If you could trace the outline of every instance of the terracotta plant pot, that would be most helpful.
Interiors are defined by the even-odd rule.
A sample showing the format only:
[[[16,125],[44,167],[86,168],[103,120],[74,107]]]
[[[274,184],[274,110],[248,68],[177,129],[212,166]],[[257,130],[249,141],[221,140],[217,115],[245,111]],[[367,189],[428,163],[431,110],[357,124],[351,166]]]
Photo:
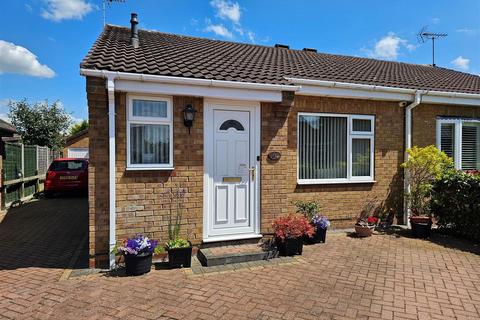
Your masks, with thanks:
[[[426,216],[411,216],[410,219],[412,234],[413,237],[422,239],[429,238],[431,233],[432,220],[430,217]]]
[[[149,254],[144,253],[144,254],[135,255],[127,254],[124,256],[126,272],[127,276],[136,276],[144,274],[150,272],[152,264],[152,253],[147,253]]]
[[[372,232],[374,227],[372,226],[363,226],[355,225],[355,231],[358,237],[368,237],[372,235]]]

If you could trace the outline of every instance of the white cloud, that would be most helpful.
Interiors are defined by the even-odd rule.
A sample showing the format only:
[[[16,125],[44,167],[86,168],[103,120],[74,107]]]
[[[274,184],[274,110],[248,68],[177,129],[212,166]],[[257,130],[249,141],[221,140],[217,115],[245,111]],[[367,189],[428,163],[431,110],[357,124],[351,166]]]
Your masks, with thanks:
[[[417,46],[410,43],[406,40],[399,37],[392,32],[390,32],[385,36],[375,43],[373,50],[365,50],[370,57],[391,60],[397,60],[401,48],[403,47],[410,51],[415,50]]]
[[[55,72],[46,65],[40,63],[37,58],[32,52],[25,48],[6,41],[0,40],[0,74],[5,73],[13,73],[22,74],[39,77],[51,78],[55,76]]]
[[[220,36],[227,38],[233,38],[233,33],[227,29],[224,25],[220,24],[214,24],[208,23],[205,29],[206,32],[212,32],[219,36]]]
[[[232,21],[234,23],[238,24],[240,21],[241,13],[239,4],[237,2],[233,2],[222,0],[212,0],[209,4],[217,10],[217,14],[216,14],[219,18]]]
[[[55,21],[57,22],[70,19],[80,20],[96,7],[90,3],[89,3],[84,0],[45,0],[47,7],[43,9],[41,16],[46,19]]]
[[[463,33],[467,35],[475,35],[480,31],[479,29],[465,28],[462,28],[455,30],[460,33]]]
[[[28,11],[30,13],[34,12],[33,11],[33,9],[31,5],[27,4],[25,4],[25,8],[27,12]]]
[[[5,121],[10,122],[9,117],[8,119],[9,105],[10,101],[14,101],[15,100],[4,98],[0,98],[0,119],[4,120]]]
[[[255,43],[255,35],[252,31],[248,31],[247,34],[248,37],[251,43]]]
[[[456,67],[463,70],[468,70],[469,68],[470,59],[460,56],[450,62]]]

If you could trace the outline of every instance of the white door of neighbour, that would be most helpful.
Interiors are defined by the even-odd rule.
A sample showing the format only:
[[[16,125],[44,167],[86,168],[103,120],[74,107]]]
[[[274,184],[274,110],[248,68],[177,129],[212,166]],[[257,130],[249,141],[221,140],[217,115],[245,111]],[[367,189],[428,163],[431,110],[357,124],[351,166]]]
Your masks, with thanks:
[[[68,158],[89,158],[89,149],[87,148],[67,148]]]
[[[258,198],[257,194],[258,176],[257,153],[256,149],[258,134],[257,122],[255,118],[257,111],[254,106],[213,104],[206,107],[205,148],[205,175],[207,183],[206,194],[207,233],[203,240],[233,239],[247,238],[258,233]]]

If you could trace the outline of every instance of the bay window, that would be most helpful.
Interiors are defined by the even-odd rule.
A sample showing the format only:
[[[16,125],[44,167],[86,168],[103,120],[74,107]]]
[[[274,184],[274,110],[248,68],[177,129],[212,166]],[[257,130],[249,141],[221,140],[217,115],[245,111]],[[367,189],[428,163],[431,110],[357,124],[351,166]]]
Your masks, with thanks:
[[[453,159],[456,169],[463,170],[480,170],[480,120],[455,118],[441,118],[437,120],[437,147]]]
[[[298,184],[342,183],[359,182],[373,182],[374,160],[374,116],[359,115],[310,113],[298,113],[297,151],[298,161],[297,168]]]
[[[163,97],[146,97],[129,95],[127,101],[127,169],[173,169],[173,128],[172,99]]]

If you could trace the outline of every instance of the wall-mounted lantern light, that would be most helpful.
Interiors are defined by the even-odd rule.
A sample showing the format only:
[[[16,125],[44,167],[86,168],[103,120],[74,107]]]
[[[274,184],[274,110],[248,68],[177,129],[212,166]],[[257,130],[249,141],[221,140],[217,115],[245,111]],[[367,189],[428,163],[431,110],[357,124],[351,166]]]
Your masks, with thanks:
[[[189,104],[189,105],[186,106],[183,111],[184,120],[184,124],[189,130],[189,135],[190,133],[190,129],[193,125],[193,123],[195,116],[196,111],[193,106]]]

